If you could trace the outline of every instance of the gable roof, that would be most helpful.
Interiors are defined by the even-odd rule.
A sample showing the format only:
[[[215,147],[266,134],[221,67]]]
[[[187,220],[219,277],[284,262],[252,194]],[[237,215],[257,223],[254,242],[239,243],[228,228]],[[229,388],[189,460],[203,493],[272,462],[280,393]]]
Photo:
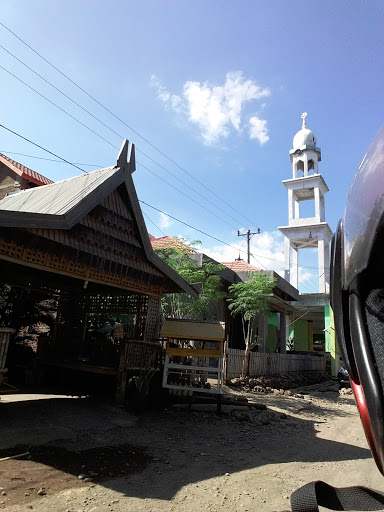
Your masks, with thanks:
[[[21,164],[17,162],[5,155],[0,153],[0,162],[4,164],[7,167],[20,176],[37,185],[45,185],[53,183],[53,181],[40,174]]]
[[[0,226],[11,227],[31,227],[69,229],[86,213],[94,207],[115,188],[124,181],[124,174],[122,169],[115,167],[108,167],[50,184],[21,191],[4,198],[0,203]]]
[[[235,260],[237,261],[229,262],[222,262],[221,264],[227,267],[231,270],[235,272],[248,272],[252,271],[253,272],[260,271],[262,270],[248,263],[243,260]]]
[[[56,229],[69,230],[97,206],[111,193],[120,186],[124,187],[138,231],[138,241],[142,246],[148,260],[158,269],[188,294],[196,296],[196,291],[188,285],[181,276],[164,262],[153,252],[131,174],[135,171],[135,151],[133,143],[128,154],[129,143],[124,139],[118,158],[116,166],[98,170],[46,185],[22,191],[7,197],[0,202],[0,226],[11,228],[25,228]]]

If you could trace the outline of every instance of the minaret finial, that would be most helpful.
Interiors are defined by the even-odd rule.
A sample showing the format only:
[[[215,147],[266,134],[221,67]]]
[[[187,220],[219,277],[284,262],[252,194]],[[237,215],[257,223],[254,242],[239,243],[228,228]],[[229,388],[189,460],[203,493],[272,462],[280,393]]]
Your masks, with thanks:
[[[309,115],[305,112],[304,111],[301,115],[301,117],[303,120],[302,125],[302,129],[306,128],[306,117]]]

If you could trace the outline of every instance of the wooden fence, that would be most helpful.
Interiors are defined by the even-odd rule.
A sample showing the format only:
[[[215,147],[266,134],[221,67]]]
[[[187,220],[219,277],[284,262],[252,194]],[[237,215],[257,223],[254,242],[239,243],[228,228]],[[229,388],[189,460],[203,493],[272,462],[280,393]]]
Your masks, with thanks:
[[[305,355],[293,354],[267,353],[256,353],[250,352],[249,377],[257,377],[265,375],[281,375],[291,373],[299,373],[312,371],[321,372],[326,370],[326,353],[318,353],[314,355],[309,354]],[[241,350],[228,348],[226,354],[227,361],[226,362],[226,377],[228,380],[241,376],[245,351]]]

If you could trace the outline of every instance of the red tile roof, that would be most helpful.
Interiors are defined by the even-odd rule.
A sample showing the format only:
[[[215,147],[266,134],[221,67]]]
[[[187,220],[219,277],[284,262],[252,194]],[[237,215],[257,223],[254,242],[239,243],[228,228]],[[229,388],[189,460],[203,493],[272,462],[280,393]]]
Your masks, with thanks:
[[[229,262],[222,262],[221,264],[227,267],[231,270],[235,272],[243,272],[256,271],[260,271],[262,270],[258,268],[251,265],[243,260],[235,260],[237,261]]]
[[[189,249],[189,252],[193,253],[194,251],[190,249],[185,245],[174,237],[168,236],[157,238],[149,234],[150,241],[154,250],[171,249],[180,249],[184,250]]]
[[[0,162],[2,163],[15,172],[19,175],[32,182],[37,185],[45,185],[54,183],[53,181],[40,174],[17,162],[13,160],[5,155],[0,153]]]

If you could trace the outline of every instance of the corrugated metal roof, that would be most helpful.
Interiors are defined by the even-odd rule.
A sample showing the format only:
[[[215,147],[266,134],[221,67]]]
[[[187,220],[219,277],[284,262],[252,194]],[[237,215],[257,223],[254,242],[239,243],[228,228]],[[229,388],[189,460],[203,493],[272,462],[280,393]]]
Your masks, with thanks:
[[[227,267],[231,270],[235,272],[245,272],[254,271],[258,271],[262,270],[242,260],[236,260],[238,261],[230,262],[222,262],[221,264]]]
[[[40,214],[53,215],[64,215],[77,205],[82,199],[98,187],[120,169],[113,167],[108,167],[77,176],[47,185],[25,190],[11,195],[0,201],[0,211]]]
[[[222,341],[225,337],[225,322],[202,322],[170,319],[165,321],[162,327],[160,336],[182,339],[191,339],[214,340]]]
[[[0,153],[0,161],[5,165],[15,172],[20,175],[24,175],[32,181],[37,184],[43,185],[52,184],[53,181],[40,174],[21,164],[17,162],[5,155]]]

